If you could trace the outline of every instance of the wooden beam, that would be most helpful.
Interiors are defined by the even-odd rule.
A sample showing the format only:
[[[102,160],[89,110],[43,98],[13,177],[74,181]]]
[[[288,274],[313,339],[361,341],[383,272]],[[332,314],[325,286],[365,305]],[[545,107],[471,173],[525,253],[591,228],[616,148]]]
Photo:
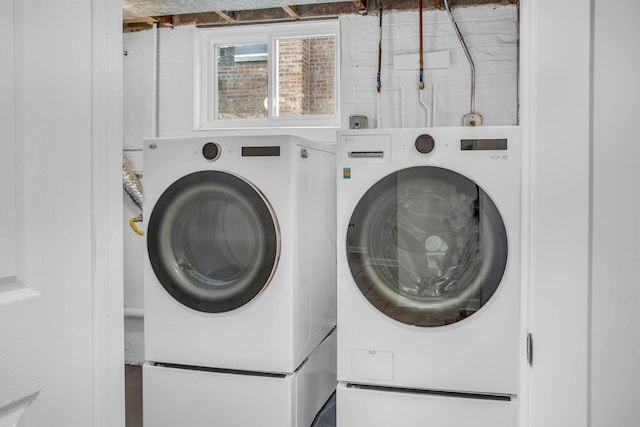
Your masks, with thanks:
[[[375,2],[368,2],[369,13],[377,14],[381,5],[385,11],[394,10],[417,10],[419,4],[419,0],[378,0]],[[430,6],[430,2],[425,2],[425,6]]]
[[[156,19],[152,17],[141,17],[139,18],[127,19],[123,20],[123,24],[127,25],[128,24],[146,24],[150,26],[156,21]]]
[[[338,16],[342,14],[351,14],[360,12],[353,1],[346,2],[328,3],[323,3],[304,5],[298,5],[298,12],[302,19],[312,19],[320,17]]]
[[[262,9],[246,10],[237,12],[236,19],[237,17],[236,23],[251,23],[272,22],[289,21],[293,18],[281,7],[276,8]]]
[[[353,2],[358,11],[366,11],[366,5],[367,1],[365,0],[353,0]]]
[[[172,14],[167,16],[143,17],[123,20],[123,25],[128,28],[135,29],[145,28],[145,26],[151,27],[154,23],[158,22],[158,26],[165,27],[174,27],[173,18]]]
[[[162,16],[154,17],[154,19],[158,22],[159,26],[165,27],[169,27],[173,28],[174,26],[173,19],[173,15],[170,15],[166,16]]]
[[[236,19],[230,15],[223,11],[214,11],[215,15],[216,14],[228,23],[232,23],[236,22]]]
[[[343,1],[279,7],[264,9],[233,11],[220,11],[167,16],[145,17],[138,18],[129,14],[133,19],[123,19],[123,31],[137,31],[149,29],[155,20],[162,26],[196,25],[201,26],[219,26],[233,24],[251,24],[297,20],[308,20],[357,13],[366,14],[368,9],[377,7],[380,1],[384,1],[384,6],[390,10],[416,10],[418,0],[378,0],[374,1],[360,0]],[[450,0],[452,7],[468,6],[484,4],[499,4],[504,5],[517,4],[519,0]],[[442,9],[442,0],[423,1],[425,8]],[[373,9],[368,12],[377,13],[377,9]]]
[[[199,25],[203,26],[214,25],[226,25],[229,23],[222,19],[218,14],[211,12],[207,12],[203,13],[189,14],[174,15],[174,22],[176,26],[183,25]]]
[[[296,6],[288,6],[284,5],[280,7],[293,19],[298,20],[300,19],[300,16],[298,15]]]

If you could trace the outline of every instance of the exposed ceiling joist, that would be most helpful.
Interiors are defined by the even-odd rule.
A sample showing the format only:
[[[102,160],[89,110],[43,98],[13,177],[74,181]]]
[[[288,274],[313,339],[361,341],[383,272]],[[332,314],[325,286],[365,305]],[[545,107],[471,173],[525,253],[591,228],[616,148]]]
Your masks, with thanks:
[[[232,11],[231,13],[232,15],[228,14],[227,12],[221,11],[214,11],[214,13],[228,23],[232,23],[236,22],[236,20],[235,16],[231,16],[234,15],[235,15]]]
[[[174,15],[173,18],[174,25],[178,26],[182,25],[215,26],[234,24],[256,24],[260,23],[290,21],[294,18],[281,7],[275,8],[238,11],[233,14],[234,21],[230,22],[213,12],[205,13]],[[343,14],[347,14],[358,13],[352,1],[339,3],[306,5],[297,6],[295,10],[299,20],[305,20],[336,16]],[[142,28],[130,28],[129,31],[135,31]]]
[[[419,0],[350,0],[346,1],[326,0],[258,0],[228,1],[224,3],[218,0],[216,10],[194,13],[182,13],[160,16],[153,14],[149,17],[134,16],[134,8],[139,14],[139,10],[142,5],[147,5],[149,11],[154,8],[150,6],[155,2],[166,7],[170,3],[175,10],[179,4],[193,3],[197,0],[179,0],[181,2],[165,0],[125,0],[123,4],[123,28],[124,32],[137,31],[148,29],[155,22],[159,22],[161,26],[195,25],[202,26],[213,26],[251,24],[305,20],[322,18],[335,17],[343,14],[366,13],[376,13],[381,2],[387,10],[416,10],[419,6]],[[519,0],[449,0],[452,8],[486,4],[516,4]],[[273,4],[278,7],[240,9],[232,10],[219,8],[223,4],[232,4],[238,7],[252,5]],[[442,9],[442,0],[426,0],[424,4],[425,9]]]
[[[159,26],[164,27],[174,27],[173,16],[161,16],[155,17],[151,16],[149,17],[143,17],[139,18],[127,19],[123,20],[123,24],[131,26],[140,25],[153,26],[153,24],[157,22]]]
[[[295,6],[288,6],[284,5],[280,7],[294,20],[298,20],[301,18],[300,17],[297,12],[297,7]]]
[[[367,10],[367,1],[365,0],[353,0],[354,5],[355,5],[359,12],[362,12]]]

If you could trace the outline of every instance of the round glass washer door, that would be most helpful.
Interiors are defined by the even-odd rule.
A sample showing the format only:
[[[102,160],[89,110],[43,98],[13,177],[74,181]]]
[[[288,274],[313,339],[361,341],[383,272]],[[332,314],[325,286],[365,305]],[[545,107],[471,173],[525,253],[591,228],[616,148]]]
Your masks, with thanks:
[[[347,256],[351,273],[359,289],[367,300],[378,310],[389,317],[403,323],[423,327],[435,327],[455,323],[470,316],[487,303],[499,286],[507,263],[508,243],[504,224],[496,206],[486,193],[474,182],[460,174],[444,168],[421,166],[401,170],[385,177],[371,187],[358,203],[352,215],[347,232]]]
[[[219,171],[199,171],[183,177],[175,182],[161,195],[150,216],[147,233],[148,252],[153,270],[165,290],[175,299],[186,306],[202,312],[215,313],[231,311],[244,305],[255,298],[269,283],[275,271],[280,253],[280,237],[278,225],[273,210],[264,196],[254,185],[236,175]]]

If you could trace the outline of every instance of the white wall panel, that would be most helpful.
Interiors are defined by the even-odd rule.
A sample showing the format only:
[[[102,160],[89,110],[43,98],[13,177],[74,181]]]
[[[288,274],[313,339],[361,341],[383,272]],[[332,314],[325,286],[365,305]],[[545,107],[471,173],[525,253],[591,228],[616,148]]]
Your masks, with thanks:
[[[634,0],[617,1],[614,8],[610,1],[596,0],[594,25],[593,174],[593,215],[591,385],[590,415],[592,427],[625,426],[637,426],[640,419],[640,407],[636,402],[637,388],[640,383],[640,334],[638,330],[638,303],[640,299],[640,275],[638,271],[640,256],[640,193],[637,186],[640,181],[640,140],[637,127],[640,90],[638,71],[640,67],[640,51],[637,47],[640,31],[637,21],[640,16],[640,3]]]

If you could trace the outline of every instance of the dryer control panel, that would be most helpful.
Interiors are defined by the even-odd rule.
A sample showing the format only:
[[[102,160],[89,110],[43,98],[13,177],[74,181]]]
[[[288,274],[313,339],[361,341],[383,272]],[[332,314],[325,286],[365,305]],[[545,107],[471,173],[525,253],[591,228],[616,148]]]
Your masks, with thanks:
[[[340,156],[343,163],[349,162],[355,164],[383,164],[390,163],[391,159],[391,136],[387,134],[379,134],[377,135],[345,135],[341,136],[340,145]]]

